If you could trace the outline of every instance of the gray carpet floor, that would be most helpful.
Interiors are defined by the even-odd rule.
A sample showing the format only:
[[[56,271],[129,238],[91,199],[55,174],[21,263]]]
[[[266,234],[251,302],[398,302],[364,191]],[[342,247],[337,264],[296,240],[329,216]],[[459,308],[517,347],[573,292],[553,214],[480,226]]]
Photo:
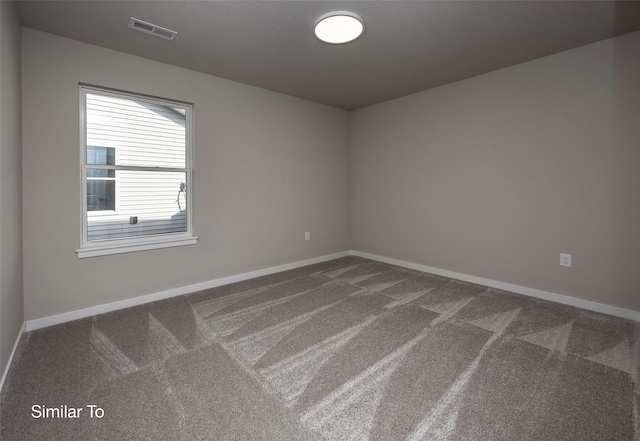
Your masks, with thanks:
[[[640,325],[631,321],[353,257],[348,257],[26,333],[22,338],[0,400],[0,439],[5,440],[364,440],[638,440]]]

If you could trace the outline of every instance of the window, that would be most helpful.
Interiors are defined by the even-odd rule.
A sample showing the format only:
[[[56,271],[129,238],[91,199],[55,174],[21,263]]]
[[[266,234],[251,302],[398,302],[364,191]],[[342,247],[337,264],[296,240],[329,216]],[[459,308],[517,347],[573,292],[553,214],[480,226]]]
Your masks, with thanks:
[[[85,257],[143,250],[171,246],[194,244],[197,239],[193,234],[191,215],[191,105],[81,85],[81,135],[82,223],[81,245],[77,252],[79,257]]]

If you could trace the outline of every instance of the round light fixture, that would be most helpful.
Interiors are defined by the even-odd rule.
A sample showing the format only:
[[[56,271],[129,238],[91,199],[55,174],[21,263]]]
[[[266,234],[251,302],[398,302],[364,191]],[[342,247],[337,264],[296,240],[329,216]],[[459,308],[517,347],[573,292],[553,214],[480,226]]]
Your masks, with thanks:
[[[323,15],[318,18],[314,25],[314,33],[317,38],[325,43],[334,44],[342,44],[350,42],[360,37],[364,31],[364,24],[361,17],[354,13],[346,11],[335,11]]]

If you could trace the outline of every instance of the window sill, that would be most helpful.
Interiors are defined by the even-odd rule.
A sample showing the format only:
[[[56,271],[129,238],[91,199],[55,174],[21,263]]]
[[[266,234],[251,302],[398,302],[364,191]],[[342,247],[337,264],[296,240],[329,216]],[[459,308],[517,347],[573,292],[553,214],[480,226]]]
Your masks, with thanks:
[[[125,244],[116,240],[88,245],[76,250],[78,259],[107,255],[118,254],[156,249],[197,244],[198,236],[180,236],[174,237],[160,237],[147,238],[136,240],[127,240]]]

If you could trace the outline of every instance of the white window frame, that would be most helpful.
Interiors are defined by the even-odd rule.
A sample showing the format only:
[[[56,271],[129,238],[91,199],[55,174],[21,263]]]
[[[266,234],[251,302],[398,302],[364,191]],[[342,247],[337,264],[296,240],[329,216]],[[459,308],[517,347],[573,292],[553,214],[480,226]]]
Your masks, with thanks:
[[[78,258],[83,258],[140,251],[196,244],[198,239],[193,230],[192,141],[193,127],[192,104],[178,101],[164,99],[99,87],[81,84],[79,88],[80,114],[80,153],[81,225],[80,246],[76,251]],[[186,225],[187,231],[176,233],[165,233],[153,235],[101,240],[88,240],[87,181],[86,168],[103,168],[114,169],[114,166],[86,165],[86,156],[87,141],[86,132],[86,93],[88,93],[125,98],[184,109],[186,118],[185,161],[185,168],[149,167],[115,165],[116,175],[118,170],[129,170],[158,172],[167,171],[185,173],[186,185],[187,220]],[[116,210],[117,208],[117,193],[116,195]]]

